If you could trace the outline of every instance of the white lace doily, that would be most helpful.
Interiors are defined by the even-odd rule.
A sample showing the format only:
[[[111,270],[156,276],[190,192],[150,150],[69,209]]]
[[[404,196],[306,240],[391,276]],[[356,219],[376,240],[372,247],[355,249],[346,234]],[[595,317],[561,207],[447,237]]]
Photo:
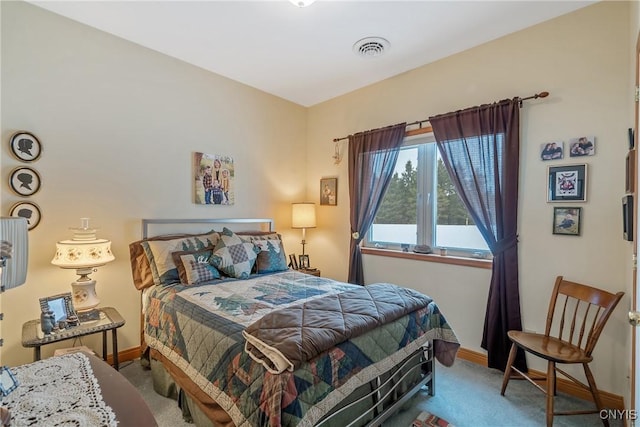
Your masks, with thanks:
[[[88,357],[80,352],[43,360],[11,369],[18,381],[18,387],[2,400],[2,406],[10,409],[12,426],[51,426],[70,427],[101,426],[115,427],[117,423],[114,412],[103,400],[100,387],[91,367]]]

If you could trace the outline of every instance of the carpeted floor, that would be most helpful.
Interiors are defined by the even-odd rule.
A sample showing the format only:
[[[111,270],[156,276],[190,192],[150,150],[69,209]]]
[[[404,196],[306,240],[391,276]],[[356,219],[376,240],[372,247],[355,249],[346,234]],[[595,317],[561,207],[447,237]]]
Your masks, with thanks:
[[[425,392],[421,392],[406,405],[405,409],[387,421],[384,425],[388,427],[409,427],[420,412],[427,411],[445,419],[457,427],[523,427],[544,425],[545,415],[545,396],[525,381],[510,381],[504,398],[499,392],[502,381],[502,372],[488,369],[473,363],[458,359],[450,369],[437,365],[436,388],[436,395],[431,397]],[[124,363],[121,372],[133,384],[137,387],[149,405],[157,420],[160,427],[173,427],[194,426],[183,421],[179,410],[175,401],[161,397],[154,392],[149,371],[143,370],[138,361]],[[579,427],[601,426],[602,422],[597,414],[572,416],[555,416],[554,427],[573,426]],[[587,402],[560,394],[556,398],[556,409],[561,410],[568,410],[576,408],[591,408]],[[623,426],[623,422],[619,420],[609,420],[612,427]]]

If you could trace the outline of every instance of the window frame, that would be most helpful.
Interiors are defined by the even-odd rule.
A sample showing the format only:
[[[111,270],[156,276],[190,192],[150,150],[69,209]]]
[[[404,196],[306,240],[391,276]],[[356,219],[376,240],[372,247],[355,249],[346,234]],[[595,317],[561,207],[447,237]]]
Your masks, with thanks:
[[[417,229],[417,245],[429,245],[434,253],[439,253],[440,248],[445,248],[448,256],[462,258],[471,258],[481,260],[492,260],[491,250],[441,246],[435,247],[435,241],[437,222],[437,205],[425,201],[425,197],[429,198],[434,197],[432,190],[436,184],[437,174],[437,168],[429,168],[429,172],[423,168],[418,168],[419,164],[435,164],[438,150],[431,126],[423,128],[407,131],[401,149],[413,146],[418,146],[417,182],[417,205],[423,207],[417,209],[416,225]],[[391,251],[396,252],[407,252],[400,243],[375,241],[370,240],[368,230],[362,242],[362,249],[373,249],[374,252],[367,250],[366,253],[374,253],[378,255]],[[428,144],[433,144],[433,148],[428,147]],[[376,249],[384,250],[377,253]],[[435,195],[437,199],[437,189]],[[411,250],[411,254],[416,255]]]

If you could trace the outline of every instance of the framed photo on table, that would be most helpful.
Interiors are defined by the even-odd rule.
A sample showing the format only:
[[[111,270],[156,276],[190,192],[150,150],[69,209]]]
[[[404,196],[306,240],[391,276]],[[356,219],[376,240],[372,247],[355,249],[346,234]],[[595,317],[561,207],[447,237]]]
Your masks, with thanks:
[[[575,164],[571,165],[556,166],[548,168],[548,191],[547,202],[563,202],[567,201],[580,202],[585,202],[587,195],[587,164]]]
[[[310,267],[309,256],[310,255],[299,255],[299,268],[302,269],[307,269]]]
[[[289,264],[293,269],[298,270],[299,267],[298,264],[296,257],[294,254],[289,254],[290,264]]]

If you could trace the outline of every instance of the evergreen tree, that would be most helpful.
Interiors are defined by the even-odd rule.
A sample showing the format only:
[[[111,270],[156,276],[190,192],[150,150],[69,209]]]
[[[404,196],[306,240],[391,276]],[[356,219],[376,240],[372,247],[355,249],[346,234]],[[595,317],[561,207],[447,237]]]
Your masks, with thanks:
[[[417,170],[409,159],[405,165],[405,170],[399,175],[397,171],[393,176],[385,194],[381,205],[378,211],[374,222],[378,224],[417,224]],[[474,224],[456,191],[442,160],[438,159],[437,168],[437,202],[438,214],[437,223],[441,225],[470,225]]]
[[[417,216],[417,171],[413,166],[411,161],[407,161],[405,165],[405,170],[401,176],[396,172],[393,176],[385,194],[381,205],[376,216],[375,223],[384,224],[415,224]]]
[[[444,225],[470,225],[474,224],[456,190],[448,172],[441,159],[438,159],[437,169],[438,189],[437,187],[438,199],[438,213],[437,224]]]

